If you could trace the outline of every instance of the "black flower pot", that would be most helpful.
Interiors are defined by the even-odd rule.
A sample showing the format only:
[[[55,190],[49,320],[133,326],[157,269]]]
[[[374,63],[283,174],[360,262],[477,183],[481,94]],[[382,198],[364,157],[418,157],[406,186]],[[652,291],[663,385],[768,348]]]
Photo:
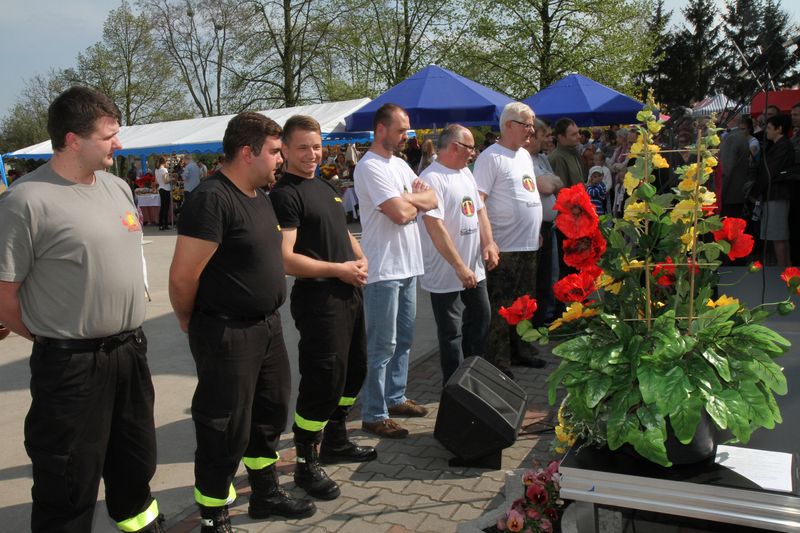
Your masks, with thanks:
[[[703,408],[700,419],[693,440],[688,444],[683,444],[677,439],[667,416],[667,437],[665,444],[669,460],[675,465],[682,465],[698,463],[715,457],[717,446],[717,431],[712,419]]]

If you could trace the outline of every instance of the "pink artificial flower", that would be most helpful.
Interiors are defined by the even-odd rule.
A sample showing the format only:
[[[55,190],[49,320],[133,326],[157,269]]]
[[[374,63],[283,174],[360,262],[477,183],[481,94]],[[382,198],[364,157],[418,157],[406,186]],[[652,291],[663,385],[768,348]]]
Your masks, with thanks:
[[[522,478],[523,484],[523,485],[528,486],[534,483],[534,482],[536,478],[535,474],[533,470],[529,470],[524,473]]]
[[[526,510],[526,515],[528,519],[534,520],[538,520],[540,518],[540,514],[535,510],[530,508]]]
[[[526,493],[526,497],[531,501],[539,505],[545,505],[549,500],[549,496],[547,491],[545,487],[539,483],[534,483],[528,487]]]
[[[539,528],[541,532],[546,533],[552,533],[553,529],[552,527],[552,523],[547,519],[542,519],[540,523],[539,524]]]
[[[496,528],[500,531],[505,531],[506,529],[506,522],[504,518],[498,518],[496,525]]]
[[[513,509],[508,511],[506,519],[506,525],[508,530],[515,533],[521,531],[524,525],[524,518],[522,514]]]

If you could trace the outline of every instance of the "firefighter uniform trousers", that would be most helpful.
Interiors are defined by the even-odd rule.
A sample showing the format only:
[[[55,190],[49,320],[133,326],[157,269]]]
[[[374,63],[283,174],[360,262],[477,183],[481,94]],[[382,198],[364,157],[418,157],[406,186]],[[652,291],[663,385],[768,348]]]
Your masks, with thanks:
[[[32,511],[31,530],[35,533],[86,533],[91,531],[100,479],[104,480],[108,513],[120,530],[130,532],[142,530],[158,518],[158,505],[151,495],[149,483],[156,469],[156,443],[153,414],[154,390],[146,356],[147,340],[140,329],[106,338],[104,342],[85,340],[70,341],[75,347],[66,347],[40,339],[34,342],[30,362],[32,403],[25,421],[25,446],[33,466]],[[94,344],[94,348],[81,347]]]
[[[297,279],[293,286],[291,296],[291,312],[300,335],[299,348],[299,368],[301,376],[293,428],[296,443],[304,444],[319,443],[321,439],[321,432],[329,420],[344,421],[360,390],[366,375],[366,334],[363,310],[363,290],[335,279],[325,280],[309,280]]]
[[[278,459],[276,448],[286,423],[291,380],[288,358],[282,332],[280,315],[277,311],[268,317],[238,320],[209,315],[195,310],[189,323],[189,344],[196,365],[198,382],[192,401],[192,417],[195,425],[197,445],[195,456],[195,501],[204,507],[221,507],[233,502],[236,495],[232,482],[241,460],[249,470],[259,470],[273,465]]]

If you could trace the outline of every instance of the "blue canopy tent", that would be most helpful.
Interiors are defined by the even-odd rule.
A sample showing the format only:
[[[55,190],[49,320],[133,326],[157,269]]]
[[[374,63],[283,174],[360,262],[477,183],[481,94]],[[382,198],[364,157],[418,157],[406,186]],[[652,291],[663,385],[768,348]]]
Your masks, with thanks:
[[[563,117],[571,118],[579,126],[600,126],[614,124],[628,124],[636,122],[636,114],[643,109],[644,104],[626,95],[579,74],[571,74],[541,90],[523,101],[532,108],[538,118],[557,120]]]
[[[394,103],[404,108],[409,115],[411,127],[415,129],[438,127],[442,127],[449,123],[458,123],[466,126],[495,125],[499,123],[499,118],[504,106],[513,100],[509,97],[441,67],[430,65],[390,89],[347,117],[345,121],[347,131],[372,130],[374,113],[385,103]]]

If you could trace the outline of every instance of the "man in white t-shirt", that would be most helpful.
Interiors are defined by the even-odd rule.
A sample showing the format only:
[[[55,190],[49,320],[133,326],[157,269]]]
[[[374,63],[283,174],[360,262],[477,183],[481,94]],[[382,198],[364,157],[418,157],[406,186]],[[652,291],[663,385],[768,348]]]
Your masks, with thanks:
[[[534,114],[530,107],[520,102],[512,102],[505,106],[500,120],[501,136],[497,142],[482,152],[475,162],[474,174],[481,197],[485,204],[495,240],[500,250],[500,265],[488,274],[487,287],[492,308],[489,345],[486,358],[511,378],[511,364],[542,368],[546,362],[535,357],[535,348],[529,344],[523,345],[517,334],[496,311],[502,306],[509,307],[516,298],[526,294],[536,297],[536,252],[539,248],[542,209],[531,156],[523,147],[529,136],[534,134]]]
[[[474,139],[468,128],[456,124],[446,127],[438,138],[438,158],[423,171],[419,178],[435,190],[439,206],[421,216],[427,231],[420,230],[425,271],[421,279],[421,287],[430,293],[437,332],[444,386],[465,357],[486,356],[491,310],[487,293],[485,267],[491,270],[497,265],[499,250],[493,239],[491,227],[474,179],[467,165],[475,151]]]
[[[423,273],[422,253],[416,220],[417,214],[437,207],[436,195],[426,184],[418,179],[405,161],[393,155],[405,143],[410,125],[407,113],[397,105],[387,104],[377,110],[374,120],[374,144],[355,167],[354,182],[361,209],[362,235],[361,246],[369,265],[368,280],[363,292],[367,335],[367,376],[361,391],[363,429],[380,437],[403,438],[409,433],[388,416],[425,416],[428,410],[405,397],[409,356],[416,312],[416,277]]]

